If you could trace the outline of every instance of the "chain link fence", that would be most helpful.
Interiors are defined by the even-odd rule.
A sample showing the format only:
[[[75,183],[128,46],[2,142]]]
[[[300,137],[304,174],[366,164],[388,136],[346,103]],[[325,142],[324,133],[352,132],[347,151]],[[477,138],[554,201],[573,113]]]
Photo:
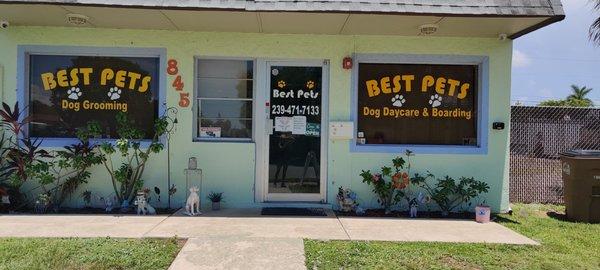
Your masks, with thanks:
[[[537,203],[548,203],[563,204],[563,195],[562,174],[559,154],[566,151],[576,149],[589,149],[600,150],[600,108],[578,108],[523,106],[512,106],[511,113],[510,162],[510,202]]]

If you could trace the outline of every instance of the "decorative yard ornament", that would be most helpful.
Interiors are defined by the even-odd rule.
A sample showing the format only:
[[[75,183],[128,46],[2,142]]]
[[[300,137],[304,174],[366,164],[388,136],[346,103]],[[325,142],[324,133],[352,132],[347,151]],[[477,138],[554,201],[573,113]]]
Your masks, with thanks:
[[[137,214],[140,215],[140,214],[147,215],[154,215],[157,213],[156,212],[155,208],[150,205],[146,197],[146,193],[142,192],[138,192],[134,203],[137,207]]]
[[[106,198],[102,198],[103,202],[104,200],[105,212],[112,212],[114,205],[113,207],[115,200],[116,202],[116,198],[112,197],[108,197]]]
[[[190,157],[188,161],[188,169],[191,170],[196,170],[197,168],[197,158],[195,157]]]
[[[194,186],[189,189],[190,193],[186,203],[186,214],[190,215],[191,216],[200,215],[202,214],[200,210],[200,198],[198,194],[199,190],[199,188],[195,186]]]
[[[410,200],[409,204],[410,208],[410,212],[409,213],[411,218],[415,218],[417,217],[418,207],[418,203],[416,199],[414,198]]]
[[[409,202],[409,215],[412,219],[417,217],[418,210],[418,206],[421,204],[428,204],[430,199],[421,192],[420,191],[416,198],[412,198]]]
[[[356,194],[349,189],[344,189],[343,187],[339,187],[337,198],[338,203],[340,211],[344,212],[348,212],[355,211],[358,204],[356,201]]]
[[[177,116],[178,112],[178,109],[174,107],[168,107],[165,113],[165,116],[167,120],[166,132],[165,133],[167,140],[166,151],[167,149],[167,187],[171,187],[171,174],[170,151],[170,142],[171,136],[176,130],[178,122]],[[171,208],[171,198],[172,196],[169,192],[168,200],[167,204],[169,209]]]
[[[2,204],[10,204],[9,195],[7,191],[4,188],[0,187],[0,191],[1,201]]]

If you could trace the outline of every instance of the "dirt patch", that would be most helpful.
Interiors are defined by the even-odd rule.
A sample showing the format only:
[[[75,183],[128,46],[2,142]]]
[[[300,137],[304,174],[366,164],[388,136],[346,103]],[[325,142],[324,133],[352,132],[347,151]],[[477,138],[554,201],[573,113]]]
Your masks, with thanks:
[[[440,261],[447,266],[453,269],[463,269],[474,270],[478,270],[482,269],[481,267],[474,265],[470,264],[470,263],[458,260],[450,256],[447,256],[447,255],[440,258]]]

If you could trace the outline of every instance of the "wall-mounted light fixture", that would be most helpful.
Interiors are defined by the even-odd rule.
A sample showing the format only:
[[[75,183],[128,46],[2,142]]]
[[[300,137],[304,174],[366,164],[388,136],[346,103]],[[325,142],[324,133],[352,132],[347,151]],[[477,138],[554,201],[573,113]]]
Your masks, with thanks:
[[[420,34],[423,35],[428,36],[426,35],[431,35],[435,34],[438,30],[439,29],[439,25],[435,24],[424,24],[419,26]]]

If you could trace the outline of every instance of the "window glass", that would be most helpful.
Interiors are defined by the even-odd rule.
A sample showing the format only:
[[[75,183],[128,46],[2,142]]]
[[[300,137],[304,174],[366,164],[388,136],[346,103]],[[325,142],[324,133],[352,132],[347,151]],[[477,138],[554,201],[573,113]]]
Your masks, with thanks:
[[[240,139],[251,138],[252,123],[252,119],[224,119],[202,119],[199,124],[201,127],[199,137],[204,138],[235,138]]]
[[[159,57],[123,57],[101,56],[45,55],[29,55],[28,97],[28,107],[31,118],[30,129],[30,137],[66,138],[75,137],[76,130],[87,125],[89,121],[98,121],[104,129],[102,134],[103,138],[116,138],[116,124],[115,117],[118,112],[125,112],[138,128],[145,131],[146,138],[151,138],[154,121],[158,115]]]
[[[381,64],[359,63],[358,100],[357,143],[362,144],[407,144],[430,145],[478,145],[477,138],[477,97],[478,93],[477,76],[477,65],[439,65],[417,64]]]
[[[201,107],[201,117],[204,118],[252,118],[252,101],[242,100],[217,100],[210,99],[206,100],[201,100],[200,109]]]
[[[241,60],[221,60],[199,59],[197,65],[197,91],[196,95],[197,99],[197,138],[219,138],[252,139],[253,97],[253,61]]]
[[[198,77],[203,78],[215,78],[238,79],[253,79],[253,61],[237,60],[216,60],[202,59],[198,61]]]
[[[202,89],[201,94],[203,98],[247,98],[252,99],[253,95],[253,81],[246,79],[232,79],[198,78],[198,88]]]

